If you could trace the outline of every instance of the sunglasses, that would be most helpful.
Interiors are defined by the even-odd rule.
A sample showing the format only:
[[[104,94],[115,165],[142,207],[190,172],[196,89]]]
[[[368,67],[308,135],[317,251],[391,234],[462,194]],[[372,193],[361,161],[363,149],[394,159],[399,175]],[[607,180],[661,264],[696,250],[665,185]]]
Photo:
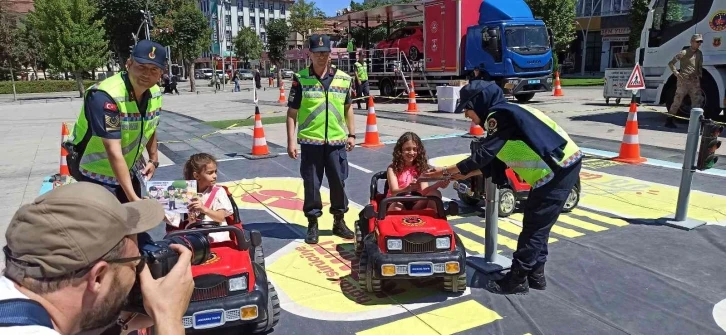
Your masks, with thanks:
[[[696,41],[696,43],[701,44],[704,42],[702,41]]]

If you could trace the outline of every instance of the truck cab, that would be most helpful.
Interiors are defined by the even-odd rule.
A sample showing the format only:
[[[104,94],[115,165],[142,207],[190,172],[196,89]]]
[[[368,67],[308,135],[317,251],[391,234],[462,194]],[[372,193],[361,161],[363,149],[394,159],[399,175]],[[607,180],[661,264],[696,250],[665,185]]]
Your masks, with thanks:
[[[552,82],[551,73],[553,69],[552,46],[552,35],[542,20],[535,20],[528,6],[522,1],[484,1],[480,7],[480,17],[478,25],[467,28],[464,71],[470,72],[477,66],[483,73],[485,78],[493,80],[503,89],[505,94],[513,94],[520,102],[528,101],[538,92],[547,92],[552,90]]]

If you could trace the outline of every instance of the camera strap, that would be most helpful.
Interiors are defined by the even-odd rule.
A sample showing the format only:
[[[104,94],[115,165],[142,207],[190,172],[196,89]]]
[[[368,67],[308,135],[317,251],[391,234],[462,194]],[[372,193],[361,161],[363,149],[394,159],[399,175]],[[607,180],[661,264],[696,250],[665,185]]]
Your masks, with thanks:
[[[42,326],[54,329],[52,321],[46,310],[38,302],[28,299],[10,299],[6,300],[0,301],[0,327],[31,326]]]

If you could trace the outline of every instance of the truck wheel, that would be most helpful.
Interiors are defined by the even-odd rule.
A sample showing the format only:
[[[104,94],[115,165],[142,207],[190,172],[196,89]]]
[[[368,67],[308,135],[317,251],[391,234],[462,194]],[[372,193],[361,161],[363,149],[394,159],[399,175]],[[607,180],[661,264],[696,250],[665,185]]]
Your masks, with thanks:
[[[394,97],[395,93],[395,88],[392,81],[388,78],[384,78],[383,80],[382,78],[379,84],[379,88],[380,92],[383,97]]]
[[[359,259],[358,280],[360,286],[370,293],[380,292],[382,287],[382,280],[374,278],[374,272],[373,265],[369,263],[367,250],[366,252],[365,247]]]
[[[530,101],[535,95],[535,93],[528,93],[524,94],[521,94],[515,95],[515,99],[516,98],[518,102],[523,103]]]
[[[562,212],[566,213],[570,212],[578,205],[580,196],[580,190],[579,185],[575,185],[571,191],[567,199],[563,208]]]
[[[511,215],[514,211],[516,207],[517,201],[516,197],[514,193],[511,189],[507,188],[503,188],[499,190],[499,217],[507,217]]]
[[[444,277],[444,290],[447,292],[457,293],[466,291],[467,283],[466,269],[463,274],[459,275],[448,276]]]
[[[712,119],[718,116],[721,112],[720,107],[718,90],[715,82],[707,72],[704,72],[704,74],[700,81],[702,100],[701,104],[704,111],[704,117]],[[692,109],[690,96],[686,95],[683,99],[678,112],[678,115],[688,118],[690,115],[690,110]],[[661,93],[666,95],[666,106],[669,111],[671,108],[677,88],[677,81],[674,80],[666,92]],[[701,106],[693,106],[697,108]]]
[[[266,316],[257,323],[253,333],[265,333],[269,331],[278,324],[281,310],[280,305],[279,299],[275,289],[271,282],[267,281],[268,288],[267,307]]]

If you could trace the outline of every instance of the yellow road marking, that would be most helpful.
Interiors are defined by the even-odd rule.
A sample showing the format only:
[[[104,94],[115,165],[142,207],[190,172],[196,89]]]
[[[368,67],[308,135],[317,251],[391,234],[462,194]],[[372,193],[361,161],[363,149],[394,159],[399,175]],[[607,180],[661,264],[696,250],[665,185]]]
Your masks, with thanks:
[[[499,220],[498,228],[511,233],[514,234],[518,235],[521,233],[522,229],[521,227],[512,223],[508,221],[503,220]],[[558,239],[551,237],[548,238],[548,243],[553,243],[558,241]]]
[[[562,222],[573,226],[578,227],[595,232],[599,232],[604,231],[609,229],[604,227],[594,224],[581,220],[571,217],[564,215],[559,215],[558,222]]]
[[[577,237],[584,236],[584,234],[572,229],[568,228],[561,227],[556,224],[552,226],[551,232],[570,238],[574,238]],[[510,216],[510,217],[518,221],[523,221],[523,215],[521,214],[514,214]]]
[[[485,237],[485,229],[470,223],[462,223],[455,226],[463,230],[474,234],[478,236]],[[517,241],[505,236],[499,234],[497,239],[498,243],[503,245],[513,250],[517,250],[516,245],[517,247]]]
[[[616,226],[620,227],[628,225],[628,224],[625,220],[612,218],[599,214],[584,210],[575,208],[571,213],[571,214],[580,216],[587,217],[596,221]]]
[[[483,254],[485,250],[485,246],[484,245],[473,240],[468,238],[465,236],[459,234],[458,236],[461,240],[467,250],[468,251],[472,251],[476,252],[480,254]]]
[[[355,333],[358,335],[386,335],[393,334],[402,335],[406,334],[417,335],[425,335],[434,334],[449,335],[461,332],[493,322],[502,318],[499,314],[488,308],[473,300],[466,301],[413,316]]]

